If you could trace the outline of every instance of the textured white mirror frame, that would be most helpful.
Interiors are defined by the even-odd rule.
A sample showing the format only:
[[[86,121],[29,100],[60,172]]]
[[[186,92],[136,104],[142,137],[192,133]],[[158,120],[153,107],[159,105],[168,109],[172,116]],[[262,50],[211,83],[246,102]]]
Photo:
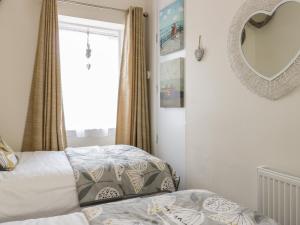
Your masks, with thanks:
[[[300,54],[287,66],[285,70],[272,79],[266,79],[262,76],[259,76],[249,65],[246,61],[241,49],[241,36],[244,26],[251,16],[259,12],[270,14],[275,11],[278,7],[287,2],[300,2],[300,0],[246,0],[234,18],[229,32],[228,47],[228,52],[231,65],[233,70],[241,81],[247,88],[260,96],[273,100],[276,100],[286,95],[300,85]]]

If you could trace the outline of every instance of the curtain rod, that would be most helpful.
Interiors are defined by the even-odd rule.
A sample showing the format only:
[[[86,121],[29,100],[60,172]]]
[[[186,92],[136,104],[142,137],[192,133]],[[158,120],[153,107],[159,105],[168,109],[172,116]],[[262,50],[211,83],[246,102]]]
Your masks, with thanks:
[[[70,4],[83,6],[95,8],[106,9],[110,10],[119,11],[124,13],[128,10],[116,8],[112,7],[96,5],[96,4],[87,3],[71,0],[58,0],[58,2],[63,3],[65,3]],[[146,12],[143,13],[144,17],[148,17],[148,13]]]

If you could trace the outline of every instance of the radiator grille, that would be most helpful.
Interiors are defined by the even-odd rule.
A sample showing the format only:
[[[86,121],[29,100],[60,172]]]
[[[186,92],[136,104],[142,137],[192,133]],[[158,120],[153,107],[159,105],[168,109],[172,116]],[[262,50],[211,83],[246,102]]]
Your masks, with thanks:
[[[281,225],[300,225],[300,178],[282,173],[271,169],[266,167],[258,167],[258,208],[259,212],[266,216],[271,217]]]

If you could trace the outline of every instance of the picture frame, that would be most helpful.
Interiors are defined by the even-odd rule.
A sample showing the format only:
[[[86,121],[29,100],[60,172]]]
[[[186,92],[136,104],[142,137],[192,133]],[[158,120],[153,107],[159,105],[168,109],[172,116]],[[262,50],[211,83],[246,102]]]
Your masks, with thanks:
[[[176,0],[164,8],[160,10],[160,23],[160,55],[163,56],[180,50],[184,49],[184,34],[185,30],[184,23],[184,0]]]
[[[184,62],[185,64],[184,58],[175,59],[161,63],[160,70],[160,108],[184,108],[185,100],[184,102],[185,94],[185,83],[184,66]]]

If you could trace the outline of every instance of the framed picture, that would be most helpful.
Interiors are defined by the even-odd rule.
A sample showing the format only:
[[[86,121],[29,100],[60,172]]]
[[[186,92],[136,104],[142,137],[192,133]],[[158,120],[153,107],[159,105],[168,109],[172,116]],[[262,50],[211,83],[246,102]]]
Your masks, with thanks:
[[[160,11],[160,54],[163,55],[169,54],[179,50],[184,49],[184,0],[175,0],[175,1]]]
[[[172,60],[162,63],[161,62],[160,71],[160,104],[161,108],[183,108],[184,106],[184,91],[185,93],[184,86],[184,58],[177,58],[179,59]]]

